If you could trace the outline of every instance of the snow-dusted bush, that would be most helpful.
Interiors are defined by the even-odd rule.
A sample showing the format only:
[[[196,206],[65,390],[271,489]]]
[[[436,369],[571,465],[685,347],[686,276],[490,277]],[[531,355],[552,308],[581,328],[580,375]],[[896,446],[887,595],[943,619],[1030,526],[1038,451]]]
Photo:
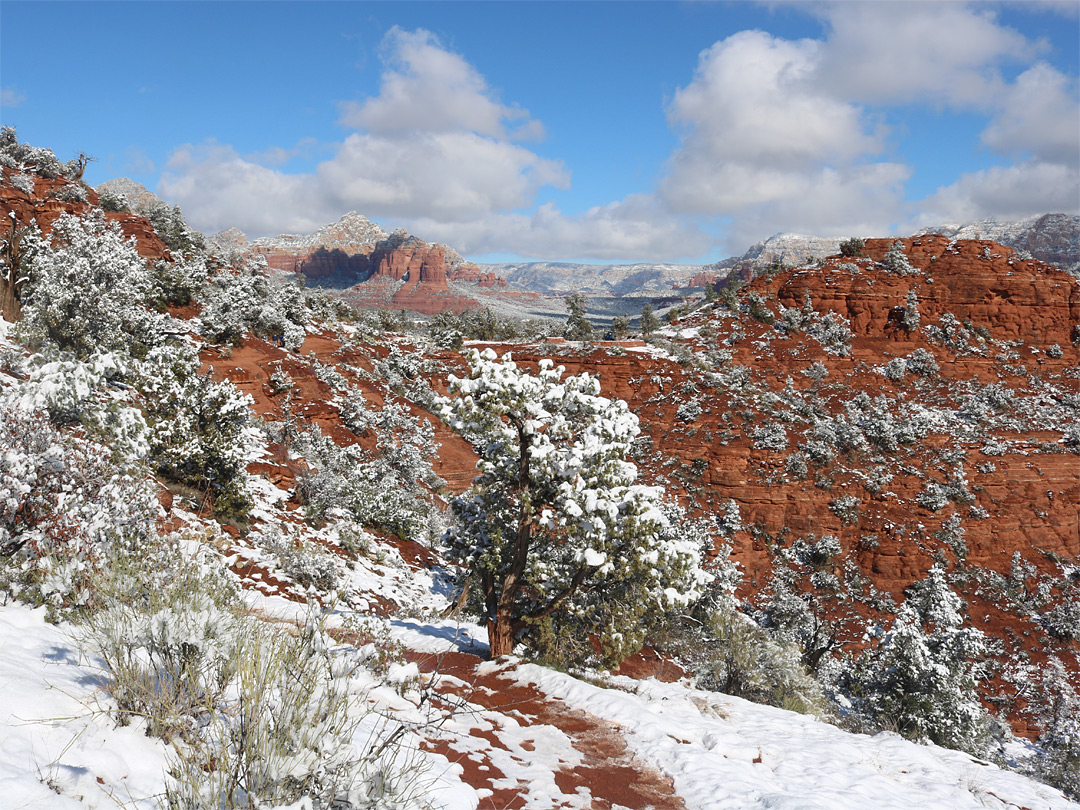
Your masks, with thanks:
[[[172,480],[193,487],[221,516],[243,516],[249,506],[247,463],[254,439],[251,429],[250,396],[241,393],[230,381],[214,381],[209,374],[199,374],[199,356],[187,345],[170,345],[154,349],[137,368],[138,385],[144,395],[145,409],[150,425],[150,457],[158,473]]]
[[[908,363],[904,358],[897,357],[887,362],[882,370],[885,377],[894,381],[899,381],[903,379],[906,374]]]
[[[175,543],[161,542],[144,557],[118,555],[96,584],[103,606],[86,617],[85,642],[104,664],[107,691],[117,703],[117,719],[123,726],[140,717],[145,721],[148,734],[170,740],[175,737],[192,740],[205,719],[218,705],[233,674],[243,633],[239,610],[239,590],[220,565],[200,557],[184,557]]]
[[[777,422],[769,422],[753,430],[752,435],[755,448],[776,451],[785,450],[788,446],[788,442],[786,430],[783,425]]]
[[[263,526],[252,536],[259,547],[276,558],[278,567],[283,574],[302,589],[314,588],[317,592],[326,593],[334,590],[342,575],[337,558],[332,554],[310,542],[305,542],[299,533],[290,535],[277,523]]]
[[[1063,355],[1063,351],[1059,344],[1053,344],[1047,348],[1046,353],[1048,356],[1054,359],[1060,359]]]
[[[1070,674],[1058,658],[1051,658],[1039,668],[1027,667],[1020,678],[1027,703],[1026,712],[1035,722],[1040,730],[1037,749],[1026,767],[1034,776],[1060,789],[1070,798],[1080,801],[1080,691],[1070,681]]]
[[[635,484],[637,467],[625,460],[639,431],[638,420],[623,401],[600,397],[598,380],[587,374],[568,377],[549,360],[542,360],[537,375],[520,370],[507,354],[500,362],[491,350],[469,355],[470,376],[450,379],[450,398],[441,400],[441,416],[473,443],[481,455],[474,487],[451,502],[458,524],[445,535],[449,558],[470,570],[480,585],[493,657],[511,653],[517,638],[543,620],[568,619],[567,629],[597,632],[607,661],[619,661],[640,647],[648,626],[666,609],[687,605],[699,595],[707,577],[700,569],[700,548],[671,532],[660,507],[660,491]]]
[[[200,317],[200,331],[208,340],[218,343],[238,343],[248,333],[261,337],[280,337],[287,349],[298,350],[306,337],[305,326],[311,318],[303,289],[296,283],[277,283],[269,278],[264,257],[256,257],[237,269],[227,268],[214,275],[198,296],[202,306]]]
[[[196,253],[187,253],[174,257],[173,261],[160,261],[154,266],[151,274],[155,296],[159,305],[185,305],[194,301],[202,289],[207,285],[209,274],[204,255]]]
[[[818,382],[827,377],[829,373],[827,367],[819,361],[815,361],[812,365],[800,372],[800,373],[812,380]]]
[[[873,722],[893,727],[905,737],[978,753],[985,748],[989,717],[980,703],[976,687],[983,674],[981,666],[987,651],[982,631],[964,625],[962,600],[953,592],[940,565],[933,566],[925,579],[913,585],[888,632],[881,633],[846,673],[841,684],[854,699],[857,710]]]
[[[843,525],[853,525],[858,523],[859,517],[859,508],[861,503],[859,498],[854,496],[841,496],[832,500],[829,505],[829,509],[838,517]]]
[[[895,240],[886,253],[884,260],[884,266],[890,272],[902,275],[908,275],[915,274],[919,272],[911,263],[906,254],[903,242],[900,240]]]
[[[62,607],[84,606],[95,597],[89,584],[95,570],[123,548],[136,549],[152,534],[155,509],[153,488],[114,467],[108,448],[57,431],[43,414],[25,411],[13,405],[0,404],[0,529],[0,586],[28,601]]]
[[[939,371],[939,367],[933,354],[927,350],[921,348],[915,350],[907,359],[907,370],[916,375],[933,377],[937,375]]]
[[[85,362],[73,359],[70,355],[57,357],[55,352],[42,352],[18,359],[16,364],[19,375],[26,377],[0,393],[0,402],[16,405],[26,411],[45,411],[53,423],[58,426],[79,425],[87,436],[111,448],[116,457],[131,460],[144,458],[148,454],[147,427],[142,414],[120,390],[113,390],[109,383],[124,373],[125,365],[120,357],[110,354],[91,355]]]
[[[700,416],[702,412],[702,407],[699,399],[694,398],[679,405],[675,415],[676,420],[687,423],[696,421]]]
[[[52,178],[63,176],[66,172],[66,165],[58,159],[51,149],[40,147],[34,147],[18,141],[16,129],[10,126],[0,127],[0,164],[19,170],[28,170],[43,177]]]
[[[64,214],[54,222],[52,233],[37,252],[28,268],[29,280],[22,291],[23,315],[20,332],[31,345],[50,344],[84,359],[98,352],[112,352],[138,357],[164,340],[164,333],[171,330],[172,320],[166,315],[148,311],[147,306],[153,287],[149,272],[130,239],[126,239],[117,224],[106,221],[99,211],[82,218]]]
[[[340,447],[313,426],[299,435],[295,447],[313,469],[301,475],[298,481],[298,492],[304,504],[308,521],[319,522],[341,511],[363,525],[388,532],[404,539],[420,539],[425,536],[432,510],[429,493],[419,485],[420,476],[411,477],[404,471],[412,468],[406,459],[422,452],[413,445],[410,451],[408,444],[387,446],[388,453],[373,457],[358,445]],[[428,463],[424,476],[432,476]]]
[[[760,293],[753,291],[747,294],[746,300],[750,317],[757,321],[766,324],[772,324],[775,320],[775,316],[769,308],[765,299]]]
[[[173,753],[164,800],[169,810],[211,810],[284,806],[361,809],[425,807],[417,762],[397,761],[405,728],[373,716],[353,687],[353,677],[364,658],[340,654],[325,631],[321,617],[311,613],[296,632],[263,622],[243,609],[234,583],[216,559],[184,556],[175,547],[150,559],[129,556],[109,579],[113,589],[104,588],[106,605],[88,618],[86,637],[90,647],[105,664],[106,689],[116,701],[119,721],[145,721],[147,732],[171,741]]]
[[[982,353],[982,347],[985,342],[985,338],[967,323],[962,323],[951,313],[945,313],[940,316],[937,324],[927,326],[924,330],[928,340],[950,349],[959,355],[970,353]]]
[[[435,400],[435,394],[423,373],[432,370],[430,364],[420,354],[403,351],[397,344],[392,343],[386,356],[375,363],[375,372],[384,379],[391,390],[413,401],[430,408]]]
[[[806,328],[806,333],[818,341],[827,352],[839,356],[848,356],[850,352],[850,346],[852,335],[847,319],[835,312],[830,312],[823,316],[814,312]]]

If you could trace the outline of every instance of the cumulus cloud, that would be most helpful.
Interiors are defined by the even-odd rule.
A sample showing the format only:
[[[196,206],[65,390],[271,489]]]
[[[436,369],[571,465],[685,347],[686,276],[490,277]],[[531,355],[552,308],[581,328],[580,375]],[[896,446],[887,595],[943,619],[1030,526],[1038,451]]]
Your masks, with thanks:
[[[461,56],[445,49],[431,32],[420,29],[411,33],[394,26],[384,40],[387,68],[382,75],[380,95],[361,102],[347,102],[341,106],[343,124],[378,135],[399,135],[410,132],[445,133],[468,131],[498,139],[514,136],[539,137],[543,134],[542,124],[530,118],[528,111],[516,106],[506,106],[497,101],[483,76]],[[507,123],[516,124],[513,133],[508,133]]]
[[[182,204],[196,226],[208,231],[236,225],[252,235],[313,229],[355,208],[388,227],[403,226],[422,237],[450,243],[467,254],[510,253],[538,258],[653,259],[700,256],[718,244],[706,231],[723,231],[727,252],[736,253],[779,230],[831,235],[888,233],[900,222],[925,224],[993,216],[1008,218],[1077,208],[1080,137],[1077,79],[1040,60],[1046,47],[1001,24],[991,8],[955,3],[837,3],[813,7],[827,25],[822,38],[791,40],[760,31],[739,31],[701,52],[693,77],[662,108],[679,139],[653,189],[570,216],[551,203],[537,204],[544,189],[569,187],[570,170],[527,142],[543,134],[543,125],[523,107],[505,102],[466,58],[446,48],[430,31],[391,29],[384,41],[379,93],[339,106],[339,123],[351,130],[339,143],[320,145],[328,156],[311,173],[294,174],[284,168],[299,147],[246,156],[215,142],[177,148],[159,184],[159,194]],[[887,124],[910,107],[980,114],[987,120],[978,146],[1006,163],[950,178],[924,201],[909,201],[905,187],[917,167],[903,163],[893,152],[898,136]]]
[[[724,39],[701,53],[693,79],[675,93],[666,111],[680,139],[658,188],[660,196],[672,210],[724,220],[730,248],[736,250],[779,231],[802,231],[825,235],[886,233],[917,211],[916,220],[1027,216],[1050,210],[1075,211],[1078,202],[1076,165],[1080,160],[1080,117],[1076,81],[1042,61],[1030,64],[1046,47],[1001,24],[993,10],[960,3],[834,3],[816,7],[828,27],[822,39],[787,40],[759,31],[744,31]],[[980,143],[1016,163],[966,174],[922,202],[905,201],[905,185],[915,168],[889,158],[891,134],[885,123],[895,108],[909,105],[989,115]],[[1013,81],[1003,78],[1002,67],[1015,64],[1030,65]]]
[[[1018,32],[999,23],[993,10],[952,2],[930,4],[907,2],[875,3],[844,3],[824,6],[826,21],[831,30],[815,73],[821,86],[852,101],[890,104],[933,101],[982,108],[993,101],[994,94],[1004,86],[999,70],[999,64],[1030,59],[1040,48]]]
[[[275,168],[290,158],[296,150],[275,149],[244,158],[229,146],[213,143],[178,148],[159,184],[159,192],[184,206],[197,226],[213,230],[234,224],[253,234],[302,229],[351,209],[365,211],[371,216],[451,222],[468,221],[531,205],[538,190],[546,185],[563,188],[570,178],[562,163],[542,157],[514,141],[543,131],[524,109],[498,103],[483,77],[462,57],[443,48],[429,31],[406,32],[395,27],[384,40],[385,64],[378,96],[342,106],[341,123],[359,129],[334,147],[334,154],[309,175],[289,174]]]
[[[421,218],[413,223],[415,231],[436,240],[451,243],[465,254],[510,253],[541,260],[593,259],[603,261],[677,261],[702,255],[713,246],[713,239],[693,223],[673,216],[651,194],[632,195],[621,201],[593,207],[578,216],[568,216],[551,203],[545,203],[532,213],[506,212],[463,223],[449,223]]]
[[[693,81],[677,91],[667,110],[670,122],[685,133],[679,147],[672,156],[660,188],[661,197],[676,211],[731,218],[731,243],[748,244],[779,230],[850,230],[856,225],[879,231],[893,220],[910,169],[899,163],[866,161],[883,150],[883,132],[858,106],[833,94],[818,76],[824,44],[814,40],[786,41],[757,30],[735,34],[701,53]]]
[[[919,203],[920,213],[917,223],[920,227],[946,223],[960,223],[988,218],[1006,221],[1051,212],[1080,213],[1080,174],[1074,166],[1031,160],[1008,166],[1000,166],[962,175],[955,183],[941,188],[934,194]]]
[[[1077,79],[1068,77],[1044,62],[1040,62],[1023,72],[1000,97],[1001,109],[981,136],[983,142],[1000,153],[1030,154],[1040,160],[1074,166],[1080,161],[1080,102]]]

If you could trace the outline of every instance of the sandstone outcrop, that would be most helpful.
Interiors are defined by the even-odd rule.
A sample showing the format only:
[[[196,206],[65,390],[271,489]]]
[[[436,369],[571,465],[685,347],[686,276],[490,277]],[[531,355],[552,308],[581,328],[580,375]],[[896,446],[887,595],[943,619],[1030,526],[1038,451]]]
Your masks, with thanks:
[[[0,215],[6,221],[13,212],[17,221],[23,225],[35,220],[44,234],[48,234],[54,221],[64,213],[80,216],[99,204],[99,195],[92,189],[87,189],[62,178],[49,179],[33,174],[34,191],[32,195],[16,188],[11,179],[14,173],[10,168],[0,167],[3,179],[0,183]],[[169,249],[153,228],[148,219],[137,214],[116,212],[105,212],[106,219],[118,224],[125,235],[135,239],[136,248],[140,255],[149,261],[167,260],[171,258]],[[85,201],[78,198],[80,190],[85,197]]]

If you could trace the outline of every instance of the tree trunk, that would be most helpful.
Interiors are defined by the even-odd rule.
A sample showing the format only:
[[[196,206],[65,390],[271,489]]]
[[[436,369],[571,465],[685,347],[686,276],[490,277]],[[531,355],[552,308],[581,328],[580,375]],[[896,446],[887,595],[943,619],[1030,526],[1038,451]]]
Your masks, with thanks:
[[[16,323],[22,319],[22,310],[21,303],[18,299],[15,294],[14,284],[0,279],[0,317],[11,323]]]
[[[487,621],[490,650],[490,658],[495,659],[501,656],[513,654],[515,632],[514,634],[512,615],[505,615],[500,610],[494,618]]]

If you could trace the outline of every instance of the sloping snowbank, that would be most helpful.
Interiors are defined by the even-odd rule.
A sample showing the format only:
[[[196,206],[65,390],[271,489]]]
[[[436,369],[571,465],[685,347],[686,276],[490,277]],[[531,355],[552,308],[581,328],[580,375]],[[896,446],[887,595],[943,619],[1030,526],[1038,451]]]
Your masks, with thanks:
[[[850,733],[812,718],[720,694],[689,689],[685,685],[612,678],[613,685],[630,692],[601,688],[540,666],[525,664],[514,672],[519,681],[536,684],[548,694],[618,725],[639,757],[673,778],[676,790],[690,809],[729,810],[909,810],[915,808],[958,810],[1023,807],[1032,810],[1075,810],[1077,806],[1058,791],[957,751],[912,743],[890,732],[869,736]]]

